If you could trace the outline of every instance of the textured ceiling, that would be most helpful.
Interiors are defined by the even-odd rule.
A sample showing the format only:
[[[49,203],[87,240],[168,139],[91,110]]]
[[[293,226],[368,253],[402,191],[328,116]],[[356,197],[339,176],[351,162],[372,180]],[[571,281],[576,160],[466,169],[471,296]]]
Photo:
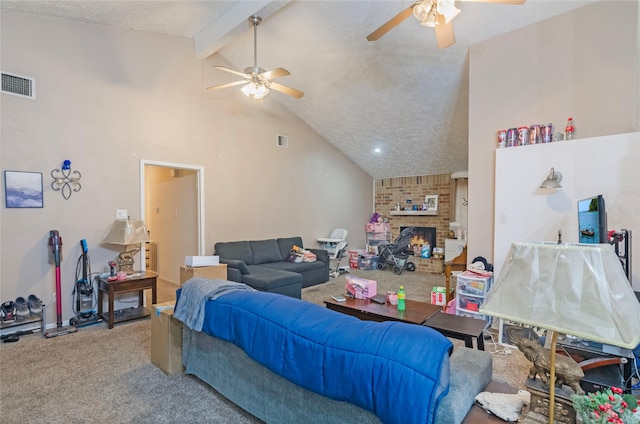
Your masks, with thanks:
[[[463,11],[454,20],[456,44],[445,50],[438,50],[433,29],[421,26],[412,16],[376,42],[368,42],[365,37],[389,19],[411,4],[412,0],[376,1],[148,1],[1,1],[0,8],[8,11],[34,14],[188,37],[194,39],[194,55],[206,59],[206,63],[225,65],[240,70],[253,65],[253,30],[246,18],[258,12],[264,19],[258,30],[258,66],[267,70],[282,66],[293,74],[278,80],[281,84],[304,91],[304,97],[298,100],[274,91],[261,102],[276,101],[283,104],[374,178],[446,173],[466,170],[468,163],[468,51],[470,45],[588,4],[595,0],[529,0],[521,6],[459,1],[455,5]],[[204,76],[208,86],[234,81],[233,75],[206,67],[211,70]],[[207,95],[223,98],[237,87],[211,92]],[[207,57],[218,52],[229,64],[218,63]]]

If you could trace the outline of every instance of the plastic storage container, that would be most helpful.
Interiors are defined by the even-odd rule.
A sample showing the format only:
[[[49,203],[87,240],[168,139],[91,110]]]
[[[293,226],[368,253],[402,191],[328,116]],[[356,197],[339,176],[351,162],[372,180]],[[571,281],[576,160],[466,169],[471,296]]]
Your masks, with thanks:
[[[466,271],[457,275],[456,292],[456,315],[480,319],[487,321],[487,326],[489,326],[493,317],[479,313],[479,308],[483,303],[492,285],[493,277],[491,276],[485,277],[469,271]]]

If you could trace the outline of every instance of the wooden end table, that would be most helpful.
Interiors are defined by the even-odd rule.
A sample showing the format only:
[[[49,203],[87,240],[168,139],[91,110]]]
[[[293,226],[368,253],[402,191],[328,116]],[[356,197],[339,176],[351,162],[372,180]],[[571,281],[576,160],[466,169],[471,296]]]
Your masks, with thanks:
[[[487,322],[483,320],[467,317],[448,314],[440,311],[428,318],[423,324],[438,331],[445,336],[448,337],[464,340],[466,348],[473,348],[473,338],[476,338],[478,350],[484,350],[484,344],[483,333],[486,326]]]
[[[157,303],[157,296],[156,291],[158,274],[148,271],[138,276],[134,277],[130,277],[124,280],[118,280],[108,281],[107,278],[98,277],[98,314],[108,322],[108,328],[112,329],[115,323],[126,321],[143,317],[150,315],[150,309],[144,307],[144,290],[152,289],[152,304]],[[118,316],[115,315],[114,306],[115,295],[119,293],[128,293],[130,292],[138,292],[139,296],[139,306],[118,311]],[[103,294],[107,294],[108,298],[108,313],[103,313]]]

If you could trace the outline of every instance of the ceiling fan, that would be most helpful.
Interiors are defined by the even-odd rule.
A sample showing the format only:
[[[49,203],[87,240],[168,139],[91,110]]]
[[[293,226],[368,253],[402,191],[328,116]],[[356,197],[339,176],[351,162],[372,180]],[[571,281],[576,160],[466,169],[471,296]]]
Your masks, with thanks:
[[[435,28],[437,43],[439,48],[443,49],[449,47],[455,43],[452,21],[461,11],[455,7],[455,0],[419,0],[385,23],[371,34],[367,36],[367,40],[374,41],[378,39],[394,28],[406,19],[412,14],[419,20],[421,25]],[[460,0],[463,1],[471,1],[491,3],[512,4],[521,5],[527,0]]]
[[[248,18],[249,22],[254,26],[254,66],[245,68],[243,72],[236,71],[222,66],[214,66],[214,68],[240,76],[244,79],[242,80],[216,86],[208,87],[208,90],[213,90],[226,88],[238,85],[245,85],[240,89],[246,96],[253,96],[254,99],[260,99],[267,95],[271,89],[298,98],[302,98],[304,93],[298,90],[273,82],[272,79],[290,75],[290,72],[282,68],[278,68],[268,71],[257,66],[257,26],[261,23],[262,19],[259,15],[253,15]]]

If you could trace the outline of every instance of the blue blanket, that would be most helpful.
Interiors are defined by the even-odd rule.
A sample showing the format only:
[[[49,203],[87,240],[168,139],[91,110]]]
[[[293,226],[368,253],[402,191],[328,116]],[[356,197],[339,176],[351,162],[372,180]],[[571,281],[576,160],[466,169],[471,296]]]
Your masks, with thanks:
[[[346,401],[372,411],[385,423],[432,423],[440,399],[447,393],[449,384],[449,367],[448,356],[453,345],[444,336],[427,327],[396,322],[377,323],[364,321],[300,300],[271,293],[235,291],[206,302],[203,332],[234,344],[243,349],[251,358],[276,373],[300,386],[335,400]]]

